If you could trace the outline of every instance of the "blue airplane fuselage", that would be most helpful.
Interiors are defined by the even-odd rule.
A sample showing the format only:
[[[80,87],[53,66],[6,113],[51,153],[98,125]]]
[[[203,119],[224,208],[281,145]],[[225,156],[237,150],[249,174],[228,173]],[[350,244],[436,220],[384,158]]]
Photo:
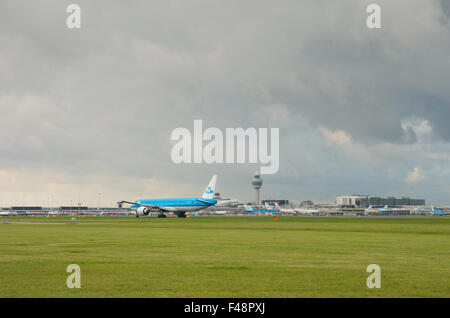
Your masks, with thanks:
[[[185,212],[196,211],[203,209],[216,204],[218,202],[214,199],[210,199],[199,197],[194,197],[190,198],[178,198],[156,199],[140,199],[133,202],[143,205],[147,205],[164,208],[166,210],[175,212],[176,211],[181,211]],[[141,206],[136,204],[131,206],[135,208]]]

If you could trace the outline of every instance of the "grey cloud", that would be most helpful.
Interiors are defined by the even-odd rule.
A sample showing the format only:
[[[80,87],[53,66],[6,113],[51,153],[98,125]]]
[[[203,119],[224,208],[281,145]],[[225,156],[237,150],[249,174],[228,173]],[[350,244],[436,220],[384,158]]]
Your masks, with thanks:
[[[444,0],[439,0],[439,4],[441,5],[443,13],[447,16],[446,17],[450,18],[450,3],[448,1]]]
[[[226,127],[281,127],[281,167],[280,174],[267,178],[292,196],[332,197],[340,183],[348,184],[341,192],[359,187],[358,176],[375,167],[384,172],[365,175],[366,191],[376,191],[392,167],[398,168],[395,178],[401,179],[419,163],[411,161],[403,167],[396,158],[384,163],[375,160],[357,165],[334,149],[330,149],[316,131],[319,126],[347,132],[355,141],[367,146],[379,143],[414,144],[418,140],[413,131],[401,129],[402,119],[415,117],[428,120],[433,129],[432,139],[446,144],[450,141],[450,129],[446,121],[450,114],[449,26],[442,22],[442,15],[448,14],[448,5],[443,1],[381,1],[383,29],[369,31],[365,26],[365,7],[370,1],[283,1],[275,3],[268,1],[202,1],[132,1],[79,1],[82,11],[82,29],[69,31],[65,26],[65,7],[73,1],[2,1],[0,9],[0,148],[3,154],[0,163],[3,169],[49,167],[74,174],[113,173],[139,178],[156,176],[174,181],[195,182],[198,175],[218,171],[224,176],[222,186],[231,193],[238,183],[243,197],[251,195],[246,174],[254,171],[254,166],[177,166],[170,162],[170,132],[178,126],[192,129],[193,119],[203,119],[205,126]],[[420,12],[417,17],[409,11]]]

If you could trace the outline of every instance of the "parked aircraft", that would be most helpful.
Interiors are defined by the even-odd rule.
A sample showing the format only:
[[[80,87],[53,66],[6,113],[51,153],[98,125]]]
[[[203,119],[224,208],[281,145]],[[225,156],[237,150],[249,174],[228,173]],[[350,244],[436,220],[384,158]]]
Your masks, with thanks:
[[[275,204],[275,209],[282,213],[291,214],[296,214],[296,211],[294,209],[290,208],[281,208],[277,202]]]

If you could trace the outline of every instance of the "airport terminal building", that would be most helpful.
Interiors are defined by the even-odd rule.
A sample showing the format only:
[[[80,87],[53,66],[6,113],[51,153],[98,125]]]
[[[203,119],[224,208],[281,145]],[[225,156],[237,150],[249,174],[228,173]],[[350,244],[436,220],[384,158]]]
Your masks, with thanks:
[[[388,197],[384,198],[375,196],[359,195],[351,195],[349,196],[340,196],[336,198],[336,203],[338,206],[349,207],[353,206],[354,207],[366,208],[370,206],[425,206],[425,199],[415,199],[407,197],[398,198],[392,197]]]

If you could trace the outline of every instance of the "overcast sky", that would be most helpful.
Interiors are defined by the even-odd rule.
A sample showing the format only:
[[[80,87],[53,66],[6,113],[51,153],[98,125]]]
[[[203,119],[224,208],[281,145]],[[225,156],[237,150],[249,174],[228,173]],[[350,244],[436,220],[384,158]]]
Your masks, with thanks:
[[[280,128],[280,168],[277,174],[263,176],[262,199],[270,198],[332,202],[336,196],[354,193],[418,197],[435,204],[450,204],[450,6],[448,1],[403,0],[215,1],[89,1],[73,0],[36,1],[0,0],[0,206],[28,204],[48,205],[76,204],[79,200],[84,205],[110,205],[122,199],[201,195],[212,174],[219,174],[217,190],[225,197],[249,201],[255,199],[250,180],[258,165],[246,164],[174,164],[170,158],[172,130],[178,127],[193,129],[193,119],[202,119],[205,128],[276,127]],[[382,29],[371,30],[366,27],[366,6],[377,2],[381,7]],[[66,8],[71,2],[81,5],[82,29],[68,29]]]

